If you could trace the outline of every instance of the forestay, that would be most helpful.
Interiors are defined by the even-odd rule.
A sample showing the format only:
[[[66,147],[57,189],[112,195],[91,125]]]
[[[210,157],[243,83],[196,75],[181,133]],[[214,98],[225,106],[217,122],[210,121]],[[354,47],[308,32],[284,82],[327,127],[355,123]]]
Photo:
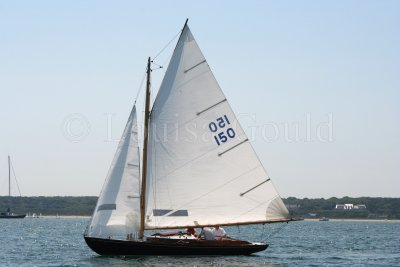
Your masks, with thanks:
[[[152,109],[150,120],[148,171],[147,182],[146,229],[160,229],[204,225],[225,225],[277,221],[288,219],[288,212],[257,156],[211,71],[189,28],[185,26],[174,52]]]
[[[87,231],[88,236],[97,237],[125,238],[129,234],[135,235],[139,230],[140,206],[140,200],[139,196],[140,188],[140,160],[138,144],[137,119],[136,109],[134,106],[127,122],[112,163],[93,215]]]

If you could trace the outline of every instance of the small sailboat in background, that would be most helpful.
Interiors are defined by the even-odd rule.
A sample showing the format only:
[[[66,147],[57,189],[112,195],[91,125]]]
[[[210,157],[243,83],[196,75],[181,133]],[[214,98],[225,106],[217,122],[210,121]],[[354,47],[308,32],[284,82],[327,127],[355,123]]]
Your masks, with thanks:
[[[41,217],[41,214],[33,213],[31,213],[29,212],[26,217],[28,218],[32,218],[37,219]]]
[[[148,59],[142,161],[139,149],[136,106],[133,107],[93,214],[84,235],[85,241],[92,250],[102,255],[246,255],[267,249],[268,244],[228,238],[220,240],[205,240],[180,232],[163,234],[160,230],[204,227],[278,223],[297,220],[290,217],[289,213],[258,158],[214,76],[188,26],[186,21],[150,113],[151,58]],[[145,235],[145,230],[155,230],[157,234]]]
[[[26,217],[26,214],[16,214],[12,212],[10,206],[9,206],[5,212],[1,212],[0,215],[0,219],[21,219]],[[11,160],[9,155],[8,158],[8,170],[9,168],[8,177],[8,185],[9,185],[8,189],[9,200],[11,203]]]

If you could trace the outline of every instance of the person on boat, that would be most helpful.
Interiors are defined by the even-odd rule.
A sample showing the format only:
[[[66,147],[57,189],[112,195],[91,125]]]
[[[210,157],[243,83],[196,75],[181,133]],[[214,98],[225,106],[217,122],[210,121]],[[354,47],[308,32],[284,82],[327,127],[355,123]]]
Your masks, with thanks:
[[[196,232],[194,228],[192,227],[190,227],[186,229],[186,234],[189,235],[196,236]]]
[[[215,239],[218,240],[223,240],[221,239],[227,236],[227,234],[223,228],[218,226],[219,225],[215,226],[212,230],[212,234],[213,233]]]
[[[201,239],[203,236],[205,240],[215,240],[214,235],[211,229],[207,227],[203,227],[200,229],[202,229],[198,237],[198,239]]]

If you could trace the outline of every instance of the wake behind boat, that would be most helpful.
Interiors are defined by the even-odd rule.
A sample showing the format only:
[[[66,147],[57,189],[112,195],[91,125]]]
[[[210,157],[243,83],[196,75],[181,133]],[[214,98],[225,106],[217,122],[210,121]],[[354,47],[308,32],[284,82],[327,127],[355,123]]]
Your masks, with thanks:
[[[187,234],[166,235],[161,233],[151,236],[145,236],[145,230],[160,230],[204,227],[278,223],[293,221],[251,145],[248,139],[210,69],[186,22],[175,49],[158,93],[150,111],[151,58],[148,59],[142,161],[139,150],[136,106],[133,107],[93,214],[84,235],[85,241],[92,250],[102,255],[246,255],[267,249],[268,244],[225,238],[218,240],[203,240]]]

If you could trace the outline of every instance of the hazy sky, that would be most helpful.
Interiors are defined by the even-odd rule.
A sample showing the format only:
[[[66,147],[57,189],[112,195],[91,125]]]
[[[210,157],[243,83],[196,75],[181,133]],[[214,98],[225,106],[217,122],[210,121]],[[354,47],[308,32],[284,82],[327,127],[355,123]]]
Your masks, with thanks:
[[[400,1],[235,1],[127,1],[0,1],[0,195],[7,195],[7,154],[11,155],[22,195],[98,195],[100,191],[124,126],[142,80],[148,55],[153,57],[180,31],[186,18],[193,33],[209,64],[278,190],[283,197],[379,196],[400,197]],[[175,44],[176,39],[156,61],[165,66]],[[157,90],[164,71],[154,71],[153,89]]]

